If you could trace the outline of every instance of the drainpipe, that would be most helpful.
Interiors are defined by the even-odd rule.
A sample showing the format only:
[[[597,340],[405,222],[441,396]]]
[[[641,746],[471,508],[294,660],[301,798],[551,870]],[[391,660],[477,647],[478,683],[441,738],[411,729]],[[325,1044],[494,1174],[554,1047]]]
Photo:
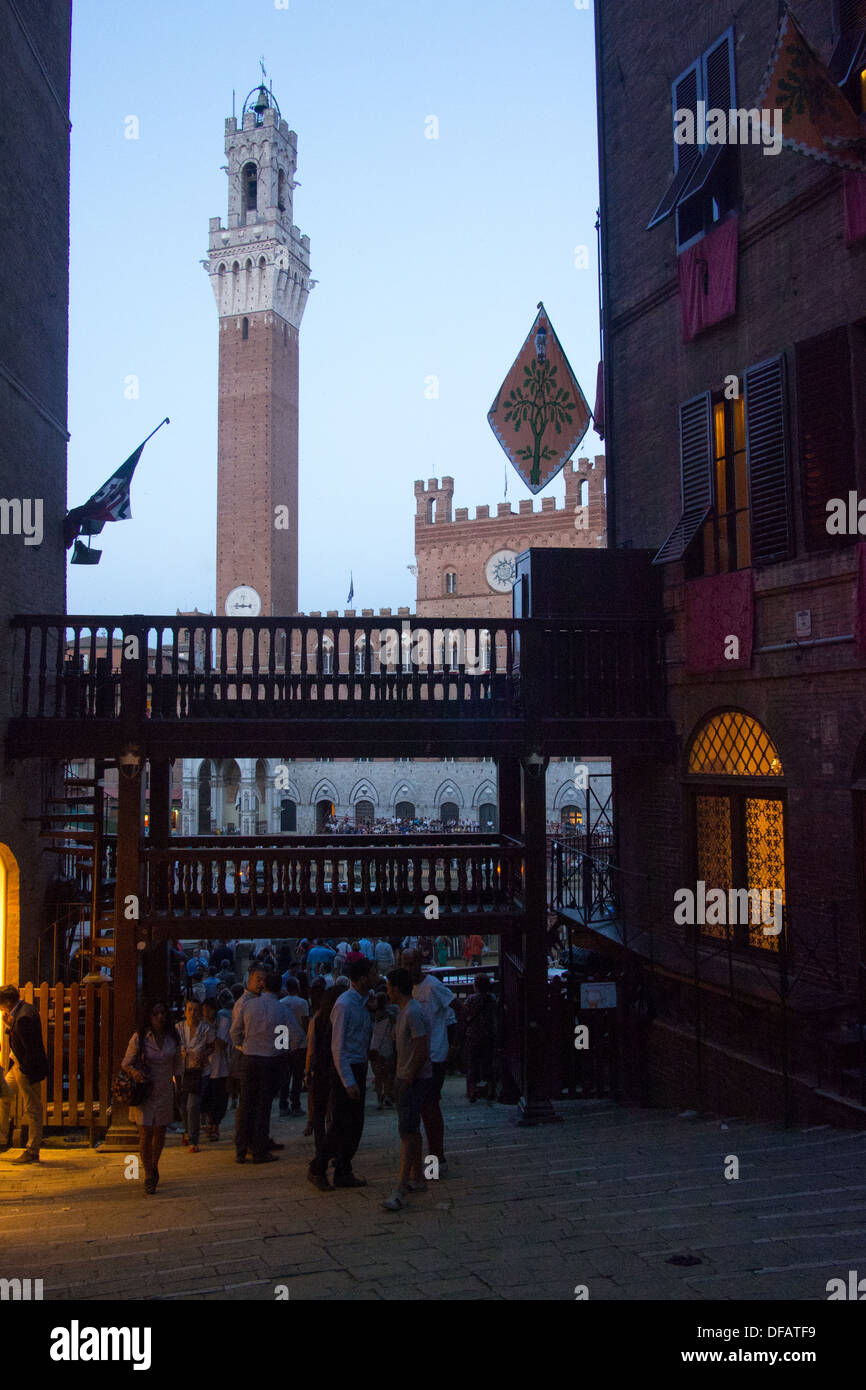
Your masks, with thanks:
[[[603,72],[602,12],[602,0],[595,0],[594,8],[597,118],[599,165],[599,208],[600,226],[598,235],[600,322],[603,380],[605,429],[605,455],[607,548],[614,549],[616,544],[615,489],[615,473],[612,443],[614,414],[611,387],[611,374],[609,326],[609,296],[603,290],[604,267],[607,263],[607,190],[605,156],[606,147],[602,76]]]

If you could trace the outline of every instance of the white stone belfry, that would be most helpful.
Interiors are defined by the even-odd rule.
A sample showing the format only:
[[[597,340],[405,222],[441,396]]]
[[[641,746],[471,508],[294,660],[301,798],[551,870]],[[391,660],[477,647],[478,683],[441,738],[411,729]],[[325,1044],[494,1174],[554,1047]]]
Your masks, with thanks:
[[[220,318],[271,310],[299,330],[310,289],[316,282],[310,279],[309,239],[292,223],[293,193],[297,160],[297,135],[281,117],[270,93],[261,86],[255,109],[246,110],[240,129],[234,116],[225,122],[228,187],[228,228],[223,228],[220,217],[209,219],[208,270]]]

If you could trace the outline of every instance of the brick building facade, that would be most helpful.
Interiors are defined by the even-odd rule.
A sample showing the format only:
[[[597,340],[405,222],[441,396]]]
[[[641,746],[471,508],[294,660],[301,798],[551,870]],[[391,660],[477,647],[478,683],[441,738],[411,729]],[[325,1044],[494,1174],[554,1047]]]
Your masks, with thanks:
[[[0,92],[0,129],[3,133],[3,157],[0,171],[0,473],[2,508],[0,610],[0,670],[11,671],[13,643],[21,638],[8,625],[13,614],[65,611],[65,558],[61,524],[66,510],[67,414],[70,4],[65,0],[54,0],[23,12],[5,5],[0,13],[0,50],[3,54],[4,78]],[[0,774],[0,974],[4,983],[34,979],[38,933],[58,865],[46,854],[34,820],[34,775],[39,765],[6,764]],[[9,682],[0,682],[0,738],[4,738],[11,709]],[[16,520],[18,504],[24,504],[31,534],[28,539]],[[50,768],[43,766],[38,794],[47,791]],[[41,509],[40,533],[33,529],[36,505]]]
[[[560,508],[553,497],[542,497],[539,509],[532,498],[519,501],[516,513],[508,502],[499,503],[493,516],[488,506],[478,506],[471,520],[468,507],[453,509],[454,478],[416,480],[415,547],[417,570],[417,616],[511,617],[514,558],[529,547],[602,548],[606,542],[605,495],[605,460],[603,454],[591,460],[582,457],[564,465],[565,501]]]
[[[655,965],[645,975],[649,1004],[632,1040],[630,1076],[637,1094],[655,1102],[863,1121],[855,1075],[858,998],[864,987],[863,833],[866,822],[866,692],[863,649],[855,639],[863,616],[857,532],[833,537],[825,524],[830,499],[866,490],[866,243],[845,221],[848,173],[786,148],[772,157],[753,144],[684,148],[673,141],[673,112],[702,100],[723,109],[754,106],[777,34],[777,0],[741,6],[722,0],[685,10],[673,0],[603,0],[596,4],[609,522],[614,547],[648,548],[664,571],[669,699],[679,741],[675,761],[647,757],[614,766],[625,915],[632,934],[631,965],[641,973],[653,944]],[[674,921],[674,894],[698,883],[781,891],[785,917],[784,932]],[[862,112],[865,13],[827,0],[801,0],[796,17],[838,83],[861,53],[845,94]]]

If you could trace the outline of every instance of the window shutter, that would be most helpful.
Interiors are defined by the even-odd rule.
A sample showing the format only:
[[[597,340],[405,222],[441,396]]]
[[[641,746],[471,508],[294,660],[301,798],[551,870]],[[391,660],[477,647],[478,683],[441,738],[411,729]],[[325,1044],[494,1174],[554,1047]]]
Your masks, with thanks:
[[[706,519],[712,504],[711,479],[711,399],[709,391],[680,406],[680,451],[682,514],[672,532],[654,558],[653,564],[662,564],[681,559]]]
[[[834,19],[836,44],[828,65],[828,70],[833,81],[843,86],[851,76],[856,61],[863,50],[866,30],[866,0],[836,0]]]
[[[745,373],[745,406],[746,440],[749,483],[752,564],[767,564],[787,557],[790,552],[790,528],[788,486],[785,372],[785,356],[779,356],[747,369]]]
[[[727,111],[735,105],[735,98],[733,67],[733,53],[732,32],[727,32],[718,43],[707,51],[703,58],[704,80],[704,95],[708,109],[719,108]]]
[[[853,30],[858,30],[866,25],[866,0],[836,0],[836,34],[838,38]]]
[[[700,145],[678,145],[674,139],[675,175],[647,225],[647,229],[654,227],[674,210],[682,192],[700,162]],[[672,84],[672,133],[676,123],[676,111],[690,109],[696,116],[700,84],[700,63],[696,62]]]
[[[847,498],[848,491],[856,488],[850,353],[847,330],[844,326],[795,345],[798,420],[805,536],[807,548],[818,549],[851,541],[850,537],[829,535],[826,528],[827,515],[826,504],[832,498]]]

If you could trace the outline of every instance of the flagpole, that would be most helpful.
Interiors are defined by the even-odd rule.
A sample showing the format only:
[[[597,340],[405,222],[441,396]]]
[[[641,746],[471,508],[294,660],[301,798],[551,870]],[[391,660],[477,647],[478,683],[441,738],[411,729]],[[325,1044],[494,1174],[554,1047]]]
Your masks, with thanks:
[[[144,445],[154,436],[163,425],[170,423],[169,417],[165,417],[145,439],[142,443],[141,448],[143,449]]]

